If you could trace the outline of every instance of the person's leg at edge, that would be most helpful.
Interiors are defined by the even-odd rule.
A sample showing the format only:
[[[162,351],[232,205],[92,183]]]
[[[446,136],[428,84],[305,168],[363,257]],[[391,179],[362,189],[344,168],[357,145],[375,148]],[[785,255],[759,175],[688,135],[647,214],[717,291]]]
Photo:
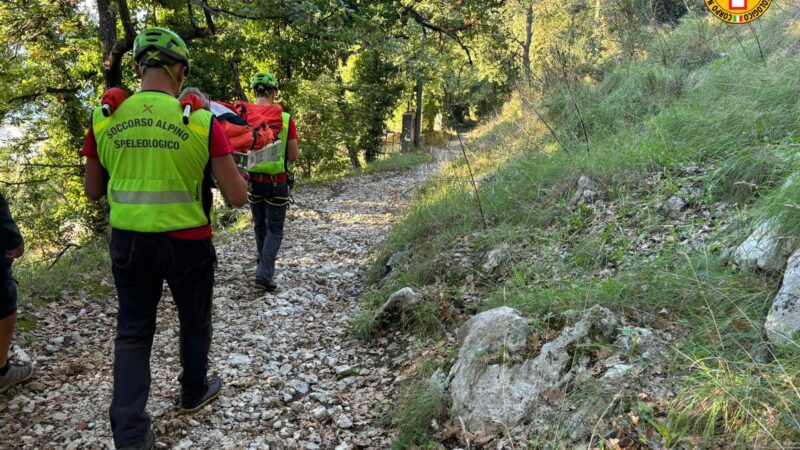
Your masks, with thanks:
[[[16,321],[16,286],[12,276],[10,263],[6,264],[0,262],[0,375],[7,371],[8,355],[14,333]]]
[[[154,267],[155,263],[149,254],[148,247],[158,247],[159,243],[133,237],[133,233],[127,233],[125,238],[112,237],[111,247],[112,267],[118,298],[117,335],[115,342],[113,399],[109,411],[115,446],[120,447],[139,444],[145,440],[150,428],[151,419],[145,410],[151,384],[150,359],[156,323],[157,309],[162,293],[163,277]]]
[[[178,310],[180,325],[180,357],[183,371],[179,378],[182,388],[181,402],[183,406],[196,405],[208,390],[208,357],[213,333],[212,320],[214,273],[216,258],[213,244],[210,238],[206,240],[172,240],[175,262],[174,272],[168,274],[167,280]]]
[[[8,316],[0,320],[0,372],[3,372],[2,368],[6,368],[6,364],[8,364],[8,354],[11,344],[15,328],[16,318],[16,313],[13,313]]]
[[[17,313],[17,298],[16,283],[13,277],[10,263],[0,263],[0,393],[31,378],[33,371],[32,366],[24,366],[12,365],[8,358],[8,355],[15,329]]]

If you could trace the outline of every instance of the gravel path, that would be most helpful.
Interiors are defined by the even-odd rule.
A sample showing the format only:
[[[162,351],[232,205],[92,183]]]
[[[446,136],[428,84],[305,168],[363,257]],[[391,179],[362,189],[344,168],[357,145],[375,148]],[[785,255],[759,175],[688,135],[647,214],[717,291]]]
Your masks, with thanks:
[[[214,405],[192,416],[177,415],[178,382],[177,315],[167,289],[161,305],[152,359],[152,388],[148,408],[154,417],[158,448],[250,449],[313,449],[388,448],[392,440],[377,422],[392,408],[395,378],[390,369],[397,362],[381,346],[365,347],[345,335],[359,308],[358,295],[363,286],[363,270],[371,251],[407,204],[416,187],[426,179],[430,169],[423,167],[399,174],[380,174],[343,180],[324,187],[304,189],[294,195],[298,204],[290,209],[283,246],[278,261],[280,292],[263,296],[251,287],[255,263],[252,229],[223,236],[217,242],[219,261],[215,294],[214,338],[210,366],[223,377],[223,394]],[[116,304],[113,295],[102,297],[65,292],[61,301],[33,312],[39,322],[35,330],[18,339],[24,350],[16,349],[15,359],[35,361],[35,380],[0,396],[0,448],[37,449],[113,448],[107,415],[112,383],[111,373]]]

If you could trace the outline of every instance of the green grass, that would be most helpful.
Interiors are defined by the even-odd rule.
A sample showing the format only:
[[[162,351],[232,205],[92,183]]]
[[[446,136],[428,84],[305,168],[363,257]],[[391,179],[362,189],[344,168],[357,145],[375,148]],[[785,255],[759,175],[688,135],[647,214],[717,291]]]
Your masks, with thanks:
[[[360,173],[369,174],[384,172],[391,172],[402,171],[410,169],[420,165],[431,163],[432,159],[429,153],[421,151],[416,151],[408,153],[393,153],[381,158],[374,162],[364,166]]]
[[[20,309],[17,320],[17,330],[24,332],[36,329],[37,321],[31,310],[49,303],[61,301],[67,294],[76,294],[92,299],[100,300],[112,294],[114,288],[110,272],[110,263],[107,246],[100,243],[91,243],[84,246],[67,250],[54,264],[52,260],[36,260],[28,256],[13,266],[15,278],[18,282],[19,305]]]
[[[430,381],[433,371],[430,364],[425,368],[415,378],[406,389],[402,408],[395,413],[394,419],[401,431],[393,447],[395,449],[403,449],[413,445],[417,445],[423,448],[432,448],[435,441],[428,436],[427,432],[434,420],[440,421],[445,415],[445,408],[446,404],[444,393],[441,388]]]
[[[377,329],[369,313],[397,289],[408,286],[425,291],[424,313],[403,323],[404,330],[436,338],[440,329],[457,325],[446,316],[452,303],[468,291],[482,301],[461,308],[467,314],[503,305],[513,306],[533,317],[600,304],[614,310],[627,324],[667,330],[674,336],[666,366],[675,395],[669,405],[661,405],[645,419],[669,445],[775,447],[800,444],[800,390],[794,387],[800,368],[796,352],[774,352],[764,339],[763,322],[780,283],[780,277],[732,271],[722,249],[740,243],[750,225],[772,217],[786,236],[800,235],[800,183],[786,182],[797,172],[800,105],[800,55],[790,47],[798,39],[790,24],[798,14],[777,8],[756,27],[765,57],[762,61],[753,34],[734,36],[732,29],[707,18],[690,18],[650,51],[650,57],[610,68],[599,83],[581,85],[577,92],[590,137],[588,152],[565,86],[556,86],[549,95],[520,92],[494,121],[472,132],[471,163],[477,178],[485,177],[478,191],[487,224],[485,228],[464,163],[449,165],[422,190],[400,224],[392,230],[368,275],[371,286],[364,298],[368,308],[359,321],[358,334],[368,339]],[[603,186],[603,207],[573,205],[572,198],[578,178],[585,174]],[[480,268],[487,251],[502,244],[514,249],[511,259],[493,274],[484,274]],[[401,435],[416,437],[399,441],[402,448],[431,439],[423,423],[399,424]],[[411,264],[400,273],[383,278],[383,266],[393,252],[408,251]],[[662,209],[667,199],[678,193],[690,202],[686,218],[673,218]],[[536,103],[559,135],[557,143],[528,107]],[[743,92],[728,82],[744,78],[752,88]]]
[[[18,289],[21,301],[36,306],[61,299],[63,292],[81,292],[90,297],[103,297],[113,292],[113,285],[110,279],[110,263],[107,246],[100,243],[92,243],[79,248],[68,250],[54,265],[52,261],[40,261],[24,260],[19,264],[15,265],[14,270],[15,278],[19,281]]]

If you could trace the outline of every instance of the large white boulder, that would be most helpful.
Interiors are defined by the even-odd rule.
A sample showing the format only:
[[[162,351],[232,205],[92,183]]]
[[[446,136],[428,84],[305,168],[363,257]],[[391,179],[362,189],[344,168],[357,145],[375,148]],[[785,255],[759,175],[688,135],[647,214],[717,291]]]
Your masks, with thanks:
[[[771,272],[779,272],[783,269],[796,241],[794,238],[780,236],[775,223],[770,220],[759,225],[748,238],[737,247],[732,257],[737,266],[746,269],[759,269]]]
[[[769,340],[774,343],[784,345],[791,342],[795,333],[800,332],[800,249],[789,258],[784,275],[782,286],[775,299],[766,319],[765,327]]]
[[[564,328],[558,337],[542,346],[538,356],[529,350],[528,341],[531,331],[527,320],[511,307],[500,307],[474,316],[459,331],[460,348],[459,356],[448,377],[447,392],[451,400],[450,418],[462,421],[469,432],[477,432],[510,429],[533,416],[537,406],[542,405],[553,391],[559,391],[574,378],[572,363],[574,354],[570,350],[576,343],[599,336],[608,336],[614,333],[617,322],[610,310],[596,306],[581,314],[574,325]]]

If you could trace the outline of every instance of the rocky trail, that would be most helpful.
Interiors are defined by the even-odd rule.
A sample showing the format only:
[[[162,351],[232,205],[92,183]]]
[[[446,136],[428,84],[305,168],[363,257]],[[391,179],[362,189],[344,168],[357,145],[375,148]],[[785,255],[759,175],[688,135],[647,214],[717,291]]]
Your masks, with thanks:
[[[416,187],[426,180],[431,167],[420,167],[408,172],[357,177],[323,186],[298,190],[286,221],[286,234],[278,262],[278,293],[263,295],[251,287],[255,261],[252,229],[220,236],[216,239],[219,262],[215,294],[214,333],[211,355],[211,371],[222,375],[223,393],[215,404],[189,417],[177,414],[179,365],[176,311],[167,288],[160,308],[152,358],[152,386],[148,409],[154,418],[158,448],[257,449],[321,449],[386,448],[392,443],[379,421],[392,408],[396,375],[392,370],[403,357],[400,345],[367,347],[348,336],[347,330],[360,308],[358,299],[370,253],[408,203]],[[92,449],[113,448],[107,413],[112,387],[112,362],[116,304],[113,293],[99,298],[87,293],[64,293],[62,300],[33,311],[38,326],[18,337],[14,358],[35,364],[35,379],[0,396],[0,447],[30,449]]]

